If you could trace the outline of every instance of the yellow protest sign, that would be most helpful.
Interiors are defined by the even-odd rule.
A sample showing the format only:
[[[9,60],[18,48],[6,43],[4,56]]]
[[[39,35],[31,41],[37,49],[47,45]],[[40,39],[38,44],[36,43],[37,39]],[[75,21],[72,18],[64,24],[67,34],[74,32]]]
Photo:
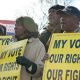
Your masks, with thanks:
[[[1,47],[2,51],[0,51],[0,80],[20,80],[20,74],[21,66],[20,65],[16,63],[16,57],[18,56],[22,56],[24,52],[25,47],[27,43],[27,40],[20,40],[22,41],[15,42],[9,45],[3,46]],[[4,48],[4,49],[3,50],[3,48]]]
[[[12,43],[12,36],[0,36],[0,45],[8,45],[11,41]]]
[[[52,37],[50,44],[48,54],[49,52],[49,57],[48,62],[47,60],[44,67],[43,80],[80,80],[80,33],[65,33],[63,34],[53,34]]]

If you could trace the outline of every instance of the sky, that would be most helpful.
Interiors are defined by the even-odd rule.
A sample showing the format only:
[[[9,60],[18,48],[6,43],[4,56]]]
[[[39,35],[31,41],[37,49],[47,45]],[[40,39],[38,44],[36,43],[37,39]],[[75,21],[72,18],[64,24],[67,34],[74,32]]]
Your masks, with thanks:
[[[80,11],[80,0],[73,0],[73,3],[72,1],[71,5],[77,7]]]
[[[41,7],[39,0],[0,0],[0,20],[17,20],[15,19],[21,16],[24,16],[29,15],[27,16],[33,17],[33,19],[37,22],[35,23],[40,23],[40,21],[42,18],[43,14],[40,7]],[[70,4],[78,8],[79,10],[80,8],[80,0],[72,0],[74,1]],[[43,8],[45,8],[44,6]]]
[[[0,7],[0,20],[14,20],[15,22],[16,18],[17,18],[21,16],[26,16],[27,15],[33,18],[37,24],[38,22],[39,26],[41,24],[39,24],[43,14],[42,13],[40,7],[39,0],[0,0],[0,4],[1,2]]]
[[[26,11],[26,10],[31,8],[35,2],[36,1],[37,4],[37,0],[4,0],[0,0],[0,4],[1,2],[0,7],[0,19],[4,19],[13,20],[17,17],[23,15],[23,16],[27,14]]]
[[[39,11],[40,9],[40,4],[38,0],[0,0],[0,4],[1,2],[0,7],[0,19],[3,19],[14,20],[18,17],[22,15],[23,15],[23,16],[27,14],[27,12],[26,14],[27,10],[29,10],[33,7],[34,8],[36,12],[35,13],[40,16],[41,15],[41,11]],[[72,5],[73,5],[79,8],[80,10],[80,0],[73,0]],[[33,13],[32,12],[32,14],[33,14]],[[30,14],[30,16],[31,16],[31,15]]]

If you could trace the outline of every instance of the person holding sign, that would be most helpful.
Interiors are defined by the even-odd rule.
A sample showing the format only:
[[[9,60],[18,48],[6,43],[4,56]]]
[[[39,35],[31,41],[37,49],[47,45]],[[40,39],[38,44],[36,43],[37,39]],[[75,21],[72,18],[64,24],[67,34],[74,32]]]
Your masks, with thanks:
[[[46,53],[48,51],[48,47],[49,45],[47,43],[49,39],[53,32],[60,32],[61,28],[60,25],[60,21],[59,20],[60,16],[59,16],[55,13],[59,10],[61,10],[65,8],[64,6],[60,5],[56,4],[58,5],[55,5],[49,8],[48,13],[49,14],[48,18],[49,22],[47,27],[46,28],[41,34],[39,38],[44,45],[46,49]]]
[[[61,27],[61,30],[59,29],[59,31],[55,33],[59,33],[60,32],[60,33],[64,33],[64,32],[76,32],[76,30],[79,27],[79,20],[80,20],[80,11],[76,7],[70,6],[67,7],[62,10],[60,9],[60,10],[57,10],[56,14],[60,16],[59,22],[60,21],[60,25],[59,26]],[[47,44],[49,45],[50,42],[50,39]],[[54,33],[54,32],[53,32]],[[51,38],[50,38],[51,39]]]
[[[18,41],[25,39],[28,39],[28,42],[25,49],[24,56],[18,56],[16,59],[17,64],[19,64],[23,67],[21,67],[21,71],[20,80],[41,80],[43,67],[43,62],[41,61],[46,53],[45,48],[44,46],[38,38],[38,32],[37,25],[32,18],[25,16],[27,17],[20,17],[16,19],[15,30],[15,34],[16,34],[15,36]]]
[[[60,26],[62,29],[63,33],[66,32],[70,32],[68,33],[73,32],[80,32],[79,29],[80,13],[80,12],[77,8],[72,6],[69,6],[67,7],[62,10],[59,10],[55,13],[60,16],[60,20],[59,18],[60,22]],[[51,37],[49,41],[48,39],[47,45],[48,43],[48,46],[51,40]],[[56,33],[60,33],[59,32],[61,33],[62,32],[60,31]],[[44,57],[44,60],[46,60],[46,57]],[[53,31],[53,33],[54,33],[54,32]]]

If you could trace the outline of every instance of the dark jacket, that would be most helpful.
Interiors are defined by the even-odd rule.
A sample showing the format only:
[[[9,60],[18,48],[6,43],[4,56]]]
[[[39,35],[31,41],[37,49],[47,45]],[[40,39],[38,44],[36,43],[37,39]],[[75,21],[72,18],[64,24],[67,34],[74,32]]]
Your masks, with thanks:
[[[51,34],[52,33],[47,30],[46,30],[42,32],[39,38],[40,40],[44,45],[46,49],[46,52],[48,50],[48,46],[46,44],[49,39],[51,35]]]

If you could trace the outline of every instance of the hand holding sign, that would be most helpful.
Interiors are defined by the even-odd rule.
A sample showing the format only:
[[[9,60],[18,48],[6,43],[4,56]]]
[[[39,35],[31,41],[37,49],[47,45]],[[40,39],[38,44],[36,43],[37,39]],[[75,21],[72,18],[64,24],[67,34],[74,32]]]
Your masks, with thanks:
[[[17,56],[19,57],[16,57],[16,61],[18,65],[19,64],[23,66],[26,66],[27,65],[27,61],[25,57],[21,56]]]
[[[34,74],[35,73],[37,69],[37,65],[23,56],[19,56],[16,58],[16,62],[21,65],[24,66],[25,66],[27,72],[31,74]]]

